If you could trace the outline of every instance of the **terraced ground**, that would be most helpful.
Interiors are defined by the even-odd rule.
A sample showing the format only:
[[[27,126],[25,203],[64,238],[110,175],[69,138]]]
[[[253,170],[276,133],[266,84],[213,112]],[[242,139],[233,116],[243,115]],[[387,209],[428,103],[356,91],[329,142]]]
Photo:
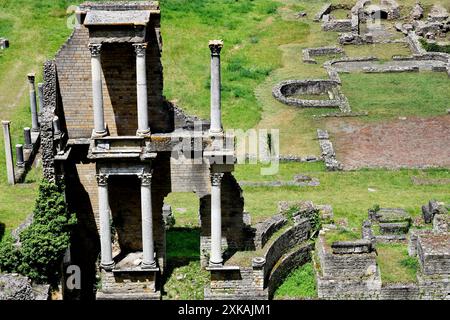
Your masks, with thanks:
[[[359,126],[376,125],[405,116],[427,120],[431,117],[443,117],[448,105],[450,80],[437,73],[412,78],[408,75],[380,76],[377,80],[362,74],[343,75],[343,89],[355,111],[366,110],[370,116],[354,119],[330,119],[313,116],[336,110],[301,110],[281,104],[272,98],[272,87],[280,81],[290,79],[323,78],[328,77],[321,64],[332,57],[319,57],[317,65],[303,64],[300,52],[303,48],[336,45],[337,33],[321,31],[320,24],[312,22],[315,13],[327,1],[285,0],[162,0],[162,31],[165,45],[163,55],[165,83],[165,95],[191,113],[207,118],[209,114],[209,52],[207,45],[208,39],[221,38],[226,42],[223,52],[223,117],[226,128],[273,128],[280,129],[281,154],[316,155],[320,153],[316,137],[316,128],[329,129],[334,140],[335,128],[344,128],[355,122]],[[354,232],[358,232],[368,208],[376,204],[385,207],[402,207],[415,216],[419,214],[420,206],[432,198],[450,203],[449,184],[435,181],[448,181],[450,174],[448,168],[387,170],[375,169],[333,173],[325,172],[323,163],[309,164],[284,163],[275,176],[260,176],[260,165],[239,165],[236,169],[237,180],[254,181],[290,181],[295,174],[306,174],[319,179],[322,184],[318,187],[243,187],[247,210],[252,214],[253,222],[258,222],[276,213],[278,200],[310,199],[316,203],[333,205],[337,219],[345,221]],[[21,128],[29,123],[30,116],[27,103],[26,74],[32,71],[40,72],[41,66],[46,58],[51,58],[70,33],[67,24],[66,8],[78,1],[48,0],[0,0],[0,35],[10,39],[12,48],[0,52],[0,118],[13,120],[13,143],[21,142]],[[29,176],[26,184],[12,187],[6,185],[4,162],[0,161],[0,239],[3,229],[9,230],[17,226],[33,208],[36,183],[40,177],[39,168]],[[198,266],[198,257],[189,250],[188,258],[174,245],[187,234],[174,232],[169,249],[175,252],[172,276],[167,281],[166,298],[200,298],[205,274],[198,274],[195,281],[185,275]],[[199,201],[194,194],[171,194],[167,200],[174,209],[178,227],[196,228]],[[350,46],[346,48],[348,56],[373,55],[387,61],[394,55],[408,55],[408,50],[403,44],[384,45]],[[285,297],[305,297],[305,292],[311,292],[310,286],[298,294],[287,284],[279,295]],[[293,283],[312,273],[301,269],[286,282]],[[403,0],[403,14],[407,14],[416,0]],[[296,15],[300,10],[308,13],[307,17],[298,19]],[[198,235],[192,231],[189,244],[195,243]],[[3,139],[0,139],[0,159],[4,157]],[[423,0],[427,10],[435,0]],[[178,291],[195,290],[194,297]],[[416,178],[430,183],[417,185]],[[354,3],[349,0],[332,1]],[[449,9],[450,3],[442,1]]]

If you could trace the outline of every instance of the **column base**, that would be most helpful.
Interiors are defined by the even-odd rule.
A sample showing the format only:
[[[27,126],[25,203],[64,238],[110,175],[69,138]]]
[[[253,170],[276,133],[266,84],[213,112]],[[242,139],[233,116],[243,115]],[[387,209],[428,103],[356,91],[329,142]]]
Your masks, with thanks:
[[[157,267],[157,266],[156,262],[150,263],[142,262],[141,267],[141,269],[145,270],[152,269],[156,269]]]
[[[224,129],[210,129],[209,132],[210,135],[213,136],[223,136],[224,131],[222,130]]]
[[[151,135],[151,131],[150,128],[146,130],[137,130],[137,131],[136,135],[139,136],[141,136],[146,137]]]
[[[209,267],[214,268],[219,268],[223,267],[223,260],[219,262],[214,262],[210,260],[209,263]]]
[[[100,138],[104,137],[108,135],[108,130],[105,129],[104,131],[100,132],[95,131],[95,128],[92,133],[92,138]]]
[[[101,263],[101,268],[105,270],[106,271],[112,271],[114,269],[115,265],[114,261],[109,263]]]

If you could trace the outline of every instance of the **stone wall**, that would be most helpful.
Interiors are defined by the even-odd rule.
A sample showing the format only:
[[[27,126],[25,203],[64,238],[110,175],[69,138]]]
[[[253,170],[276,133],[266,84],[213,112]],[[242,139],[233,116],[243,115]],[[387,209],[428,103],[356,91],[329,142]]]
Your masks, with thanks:
[[[116,299],[125,300],[160,300],[161,293],[156,290],[155,283],[156,281],[155,276],[155,272],[148,272],[134,273],[124,272],[119,274],[110,272],[101,271],[100,276],[100,287],[98,288],[96,296],[97,300],[112,300]]]
[[[254,241],[255,243],[255,249],[260,249],[264,247],[267,242],[275,232],[282,228],[287,222],[287,219],[282,214],[278,214],[266,220],[255,225],[254,228],[256,229]]]
[[[264,289],[264,278],[262,269],[257,267],[248,267],[242,268],[236,269],[211,271],[211,280],[210,285],[205,288],[205,300],[268,300],[268,293],[267,289]]]
[[[288,80],[280,83],[273,88],[273,95],[276,99],[285,104],[297,107],[306,108],[341,108],[347,101],[340,92],[338,88],[338,83],[330,80]],[[294,95],[303,95],[301,94],[312,95],[328,94],[329,98],[325,99],[309,100],[291,97]]]
[[[278,238],[273,242],[267,250],[265,256],[264,277],[267,281],[274,267],[283,255],[296,246],[309,239],[309,237],[311,230],[311,225],[308,219],[302,219],[295,225],[287,230]]]
[[[309,48],[305,49],[302,51],[303,57],[303,62],[308,63],[315,64],[317,63],[315,59],[312,57],[316,56],[331,55],[344,54],[344,52],[342,48],[336,47],[320,47],[318,48]]]
[[[291,272],[303,265],[311,260],[311,252],[314,248],[314,244],[303,244],[305,245],[300,245],[297,249],[284,255],[273,269],[269,277],[268,286],[269,298],[272,298],[276,290],[283,282],[287,278]]]

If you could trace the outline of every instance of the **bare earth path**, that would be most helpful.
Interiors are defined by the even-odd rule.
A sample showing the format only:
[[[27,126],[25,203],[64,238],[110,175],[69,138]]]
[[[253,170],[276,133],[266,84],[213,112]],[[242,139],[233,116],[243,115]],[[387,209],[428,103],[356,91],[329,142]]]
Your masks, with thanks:
[[[334,143],[338,159],[343,163],[345,170],[353,170],[361,168],[401,168],[450,167],[450,115],[428,118],[409,118],[405,120],[395,120],[383,123],[377,123],[362,125],[352,121],[345,124],[335,122],[330,124],[334,132]]]

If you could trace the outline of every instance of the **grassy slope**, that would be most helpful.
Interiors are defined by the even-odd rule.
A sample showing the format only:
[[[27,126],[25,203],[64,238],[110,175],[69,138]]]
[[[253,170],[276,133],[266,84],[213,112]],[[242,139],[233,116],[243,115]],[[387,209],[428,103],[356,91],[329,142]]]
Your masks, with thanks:
[[[66,26],[66,9],[69,5],[69,1],[42,0],[38,1],[20,0],[0,0],[0,36],[8,38],[11,45],[9,49],[0,52],[0,119],[11,120],[13,146],[17,143],[23,143],[22,128],[31,125],[26,74],[30,72],[36,72],[38,81],[42,81],[41,66],[46,58],[51,58],[71,31]],[[23,218],[30,213],[33,207],[37,186],[35,182],[39,179],[39,172],[33,172],[24,185],[10,187],[6,185],[6,176],[4,160],[3,136],[0,140],[0,222],[8,230],[18,225]]]

